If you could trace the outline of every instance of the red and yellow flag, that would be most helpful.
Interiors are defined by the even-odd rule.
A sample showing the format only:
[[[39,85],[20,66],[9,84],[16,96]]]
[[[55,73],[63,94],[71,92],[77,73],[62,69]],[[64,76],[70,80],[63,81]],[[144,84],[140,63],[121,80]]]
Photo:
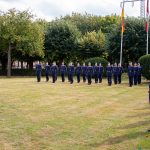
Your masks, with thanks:
[[[147,17],[146,22],[146,32],[148,32],[149,26],[149,21],[148,23],[149,19],[149,0],[147,0],[147,4],[146,13]]]
[[[122,25],[122,34],[125,30],[124,21],[124,15],[125,17],[124,12],[124,4],[123,4],[121,17]]]

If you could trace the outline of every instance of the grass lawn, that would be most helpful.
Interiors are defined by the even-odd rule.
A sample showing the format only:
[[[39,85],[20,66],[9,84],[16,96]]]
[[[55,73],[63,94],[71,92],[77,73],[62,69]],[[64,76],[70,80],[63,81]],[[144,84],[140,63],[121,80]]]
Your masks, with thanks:
[[[144,84],[132,88],[128,87],[127,81],[125,79],[122,85],[114,85],[110,87],[107,86],[106,80],[101,84],[95,85],[94,83],[90,86],[82,83],[70,85],[68,82],[64,83],[60,83],[60,78],[56,84],[46,83],[44,77],[41,83],[37,83],[35,78],[1,78],[0,79],[0,150],[150,150],[150,133],[148,133],[146,129],[150,129],[150,106],[148,103],[148,86]]]

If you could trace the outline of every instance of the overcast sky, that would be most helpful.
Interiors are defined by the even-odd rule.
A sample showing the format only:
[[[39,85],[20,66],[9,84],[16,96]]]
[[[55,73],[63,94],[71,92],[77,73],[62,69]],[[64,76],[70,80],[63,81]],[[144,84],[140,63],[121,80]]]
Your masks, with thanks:
[[[32,13],[36,15],[38,18],[42,18],[47,20],[49,21],[56,18],[57,17],[58,18],[67,14],[71,14],[73,12],[85,13],[86,12],[90,14],[97,15],[108,15],[115,14],[120,15],[121,13],[121,9],[120,4],[121,0],[0,0],[0,10],[3,11],[7,11],[8,9],[15,8],[18,10],[24,10],[28,9],[32,11]],[[125,15],[128,16],[139,16],[140,14],[140,2],[136,2],[133,8],[131,3],[125,5]]]

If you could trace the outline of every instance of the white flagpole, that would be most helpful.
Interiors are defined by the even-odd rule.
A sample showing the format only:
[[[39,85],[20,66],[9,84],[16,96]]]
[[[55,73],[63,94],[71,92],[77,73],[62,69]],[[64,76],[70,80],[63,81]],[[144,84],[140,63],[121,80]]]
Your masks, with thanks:
[[[148,47],[149,43],[149,0],[147,0],[147,11],[146,9],[147,13],[147,30],[146,28],[147,32],[147,42],[146,55],[150,54],[149,53],[149,49],[148,51],[149,45]]]
[[[123,32],[121,32],[121,45],[120,58],[120,65],[122,65],[122,56],[123,44]]]

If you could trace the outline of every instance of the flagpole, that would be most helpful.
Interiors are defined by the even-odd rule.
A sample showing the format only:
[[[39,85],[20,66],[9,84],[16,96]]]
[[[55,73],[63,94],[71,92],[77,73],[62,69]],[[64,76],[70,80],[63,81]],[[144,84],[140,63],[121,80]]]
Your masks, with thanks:
[[[148,56],[149,51],[148,53],[148,49],[149,45],[148,47],[149,42],[149,38],[148,40],[149,34],[149,20],[146,22],[148,22],[148,26],[147,35],[147,46],[146,53]]]
[[[147,24],[146,28],[147,34],[147,43],[146,54],[147,56],[149,52],[148,48],[149,48],[148,44],[149,46],[149,0],[147,0],[147,11],[146,9],[147,14],[147,18],[146,22]]]
[[[120,65],[122,65],[122,56],[123,44],[123,32],[121,32],[121,45],[120,58]]]

